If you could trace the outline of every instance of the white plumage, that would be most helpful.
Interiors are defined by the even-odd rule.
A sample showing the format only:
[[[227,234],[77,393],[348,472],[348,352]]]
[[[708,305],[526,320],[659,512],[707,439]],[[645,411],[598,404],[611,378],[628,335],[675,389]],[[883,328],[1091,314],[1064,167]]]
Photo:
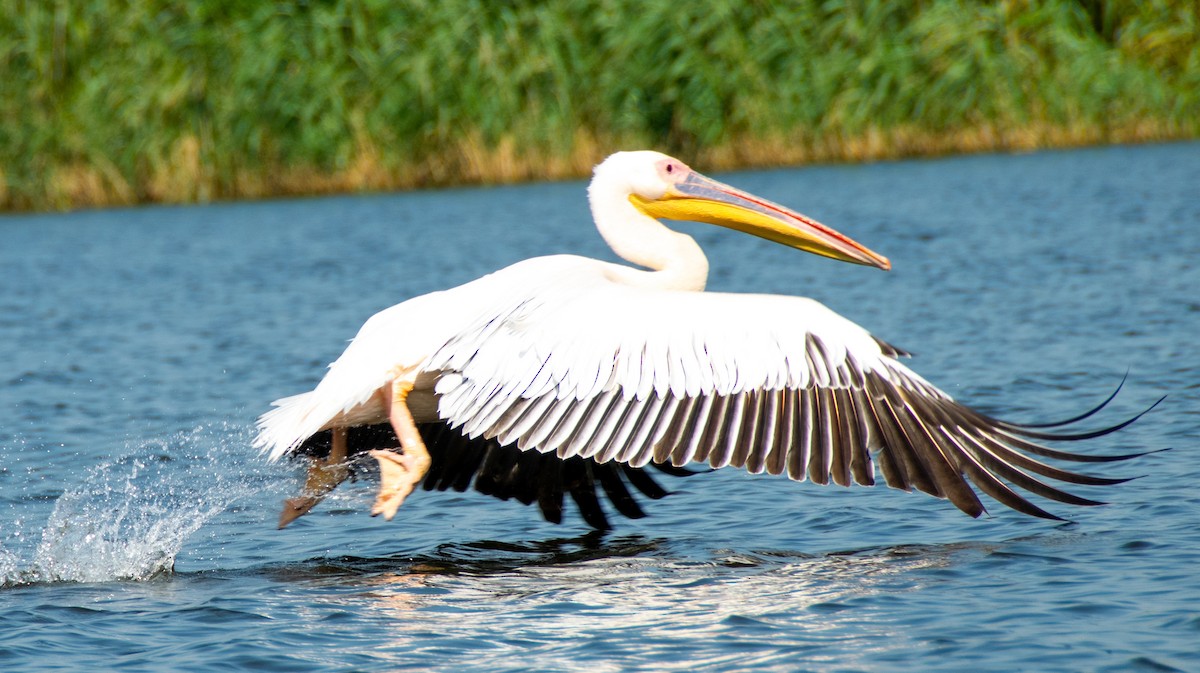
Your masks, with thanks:
[[[1008,483],[1066,503],[1093,504],[1035,480],[1029,472],[1075,483],[1104,484],[1117,482],[1059,470],[1029,457],[1029,453],[1071,460],[1100,460],[1049,449],[1027,439],[1053,436],[988,418],[959,405],[896,359],[901,353],[815,301],[798,297],[703,292],[708,263],[693,239],[665,228],[655,217],[691,219],[734,227],[784,244],[842,260],[888,268],[887,260],[802,215],[701,176],[675,160],[655,152],[618,153],[598,167],[589,194],[598,229],[618,254],[650,271],[567,255],[530,259],[453,289],[411,299],[371,317],[313,392],[282,399],[261,420],[256,446],[277,460],[325,430],[397,422],[385,391],[402,377],[413,388],[406,402],[417,425],[443,424],[469,440],[494,440],[499,446],[640,468],[652,463],[728,465],[821,482],[873,484],[875,456],[889,485],[945,496],[973,516],[984,509],[965,479],[1006,504],[1034,515],[1051,516],[1015,493]]]

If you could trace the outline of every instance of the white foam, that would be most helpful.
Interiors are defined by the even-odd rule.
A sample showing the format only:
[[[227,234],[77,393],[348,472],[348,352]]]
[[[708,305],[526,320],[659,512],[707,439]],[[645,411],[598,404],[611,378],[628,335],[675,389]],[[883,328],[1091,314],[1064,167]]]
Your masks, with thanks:
[[[55,581],[98,582],[117,580],[146,580],[172,572],[176,557],[190,536],[237,501],[262,490],[252,474],[236,469],[237,458],[246,451],[243,441],[211,443],[213,430],[202,428],[172,440],[145,442],[126,456],[91,469],[81,481],[58,497],[30,560],[24,560],[0,548],[0,586]],[[197,451],[193,445],[207,443],[210,447]]]

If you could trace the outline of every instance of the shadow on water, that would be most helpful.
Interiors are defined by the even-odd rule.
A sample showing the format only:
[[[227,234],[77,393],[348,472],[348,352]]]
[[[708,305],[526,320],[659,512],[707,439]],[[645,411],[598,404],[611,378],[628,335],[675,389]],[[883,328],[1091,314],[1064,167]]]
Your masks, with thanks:
[[[872,547],[817,553],[783,549],[745,551],[705,547],[703,541],[654,538],[641,535],[614,535],[610,532],[592,531],[584,535],[517,542],[492,540],[443,544],[430,553],[385,555],[376,557],[349,556],[312,558],[306,561],[268,564],[238,572],[262,576],[272,581],[347,585],[381,576],[486,578],[510,575],[565,576],[607,575],[618,568],[666,573],[672,576],[717,577],[771,574],[821,576],[825,582],[836,575],[845,580],[885,568],[952,568],[954,557],[1004,555],[1006,546],[1033,542],[1046,536],[1026,536],[1002,542],[960,542],[945,544],[911,544]],[[807,581],[792,586],[801,590]]]
[[[249,572],[263,572],[272,578],[283,581],[338,580],[388,573],[404,573],[416,575],[465,575],[480,576],[504,574],[531,568],[545,568],[590,562],[651,556],[662,553],[669,543],[664,539],[653,539],[638,535],[616,536],[596,530],[576,537],[560,537],[523,542],[488,540],[460,543],[446,543],[427,554],[400,554],[375,557],[348,556],[315,558],[308,561],[269,565]]]

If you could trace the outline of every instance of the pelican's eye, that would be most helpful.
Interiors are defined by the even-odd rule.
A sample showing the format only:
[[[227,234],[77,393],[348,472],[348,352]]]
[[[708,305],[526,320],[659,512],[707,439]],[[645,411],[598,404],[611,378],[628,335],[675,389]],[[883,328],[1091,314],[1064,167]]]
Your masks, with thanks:
[[[668,185],[672,185],[676,184],[686,176],[688,172],[687,166],[677,160],[669,158],[666,158],[657,162],[654,167],[656,181]]]

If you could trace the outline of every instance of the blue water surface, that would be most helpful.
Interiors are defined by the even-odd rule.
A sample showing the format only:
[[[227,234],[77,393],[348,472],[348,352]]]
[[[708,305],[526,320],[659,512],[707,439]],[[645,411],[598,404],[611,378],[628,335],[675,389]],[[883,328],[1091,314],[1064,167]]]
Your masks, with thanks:
[[[0,670],[528,671],[1198,671],[1200,664],[1200,144],[1186,143],[739,173],[719,178],[803,211],[892,258],[892,273],[832,262],[705,225],[682,225],[711,256],[710,289],[810,295],[915,355],[913,368],[963,401],[1011,420],[1037,422],[1069,417],[1099,402],[1129,373],[1123,391],[1093,427],[1124,419],[1168,394],[1161,406],[1124,431],[1069,448],[1098,453],[1174,449],[1091,471],[1137,479],[1116,487],[1078,489],[1112,504],[1086,509],[1046,503],[1070,523],[1036,521],[991,503],[989,516],[973,521],[940,499],[885,489],[823,487],[726,470],[671,483],[674,495],[647,505],[651,516],[593,535],[573,511],[559,527],[542,521],[533,509],[468,493],[417,493],[391,523],[367,516],[374,481],[349,483],[292,528],[274,530],[280,501],[298,488],[301,466],[264,463],[250,447],[254,419],[275,398],[309,389],[369,315],[405,298],[463,282],[526,257],[564,252],[614,259],[590,224],[583,182],[183,207],[159,207],[0,217]]]

